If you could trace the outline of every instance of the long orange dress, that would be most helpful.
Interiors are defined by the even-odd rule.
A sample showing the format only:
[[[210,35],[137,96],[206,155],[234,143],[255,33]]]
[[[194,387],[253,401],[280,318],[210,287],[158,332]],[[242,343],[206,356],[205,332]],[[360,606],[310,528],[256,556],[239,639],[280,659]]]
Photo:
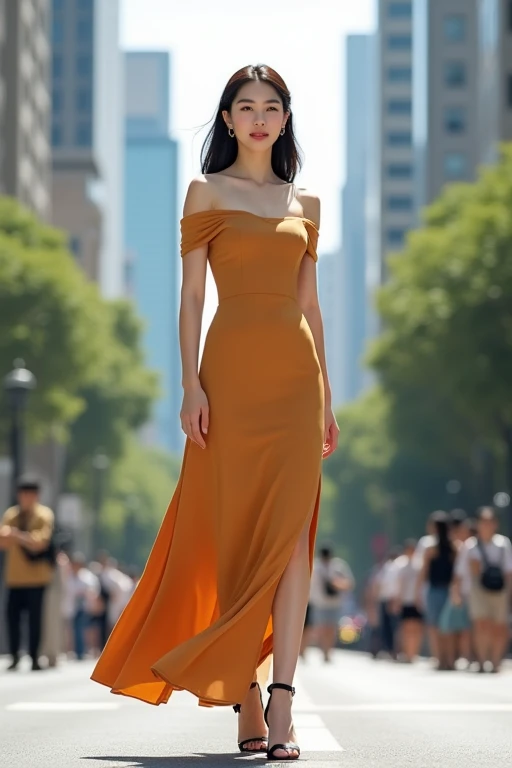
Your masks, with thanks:
[[[189,690],[205,706],[233,704],[243,700],[256,671],[272,651],[272,606],[276,589],[298,539],[313,510],[310,532],[310,565],[312,560],[319,504],[324,422],[324,395],[323,380],[312,334],[297,301],[297,278],[303,257],[316,259],[317,230],[313,222],[299,217],[265,218],[241,210],[212,210],[189,215],[182,219],[182,256],[208,242],[208,256],[218,291],[219,305],[206,337],[199,376],[210,405],[210,421],[205,450],[187,439],[180,477],[139,584],[114,629],[91,677],[116,692],[154,704],[166,703],[173,690]]]

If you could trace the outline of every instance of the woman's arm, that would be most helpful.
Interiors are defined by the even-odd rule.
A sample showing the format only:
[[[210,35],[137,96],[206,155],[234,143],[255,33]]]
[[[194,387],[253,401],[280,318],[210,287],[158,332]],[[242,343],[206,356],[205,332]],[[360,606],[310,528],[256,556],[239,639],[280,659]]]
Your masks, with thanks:
[[[330,384],[327,369],[323,323],[318,297],[317,278],[317,270],[315,262],[308,256],[304,256],[299,270],[298,281],[298,302],[311,330],[323,378],[326,415],[326,434],[324,439],[329,442],[329,450],[324,453],[324,458],[336,449],[339,430],[332,412],[332,400]],[[320,203],[319,198],[302,191],[300,197],[305,217],[309,219],[319,228],[320,224]]]
[[[182,260],[182,280],[179,319],[179,335],[182,369],[183,404],[180,415],[182,428],[186,435],[203,448],[207,447],[201,433],[206,434],[208,427],[208,403],[199,379],[199,350],[205,294],[208,249],[208,245],[203,245],[185,254]],[[188,188],[183,211],[184,216],[210,209],[212,191],[205,178],[199,178],[192,181]]]
[[[431,559],[435,548],[433,547],[428,547],[424,553],[422,566],[417,578],[416,587],[416,594],[415,601],[417,606],[423,606],[423,588],[427,578]]]

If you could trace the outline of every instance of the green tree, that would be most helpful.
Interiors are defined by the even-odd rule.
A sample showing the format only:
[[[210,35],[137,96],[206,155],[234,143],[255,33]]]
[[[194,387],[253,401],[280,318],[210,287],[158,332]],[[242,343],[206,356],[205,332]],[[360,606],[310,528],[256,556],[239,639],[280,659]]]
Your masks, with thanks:
[[[144,565],[178,480],[180,468],[180,460],[160,450],[143,446],[133,438],[126,440],[124,454],[114,466],[110,475],[106,500],[102,510],[101,529],[103,545],[116,557],[127,564],[140,566]]]
[[[71,438],[68,453],[68,479],[72,488],[86,489],[90,480],[90,469],[92,457],[100,446],[113,463],[124,454],[125,444],[131,433],[149,420],[152,406],[158,394],[157,375],[145,367],[142,346],[142,324],[129,301],[121,300],[107,304],[107,322],[105,327],[103,352],[97,364],[95,379],[79,391],[85,405],[82,412],[72,425]]]
[[[475,455],[491,451],[498,462],[506,449],[509,453],[509,490],[512,481],[512,273],[512,146],[505,146],[497,166],[482,170],[476,183],[448,188],[425,213],[425,226],[410,235],[404,252],[390,259],[390,280],[379,292],[378,303],[385,330],[372,348],[369,359],[392,403],[393,435],[412,446],[428,434],[426,447],[431,456],[437,445],[439,462],[456,461],[470,484]],[[474,488],[474,498],[480,489]]]
[[[45,437],[50,430],[60,428],[60,436],[64,435],[63,427],[77,417],[85,405],[78,392],[79,388],[92,379],[103,342],[103,328],[107,320],[106,309],[95,286],[88,282],[66,249],[64,236],[58,231],[44,225],[10,198],[0,198],[0,348],[0,370],[4,375],[11,369],[14,358],[22,357],[36,377],[39,386],[31,396],[28,422],[31,435],[37,438]],[[5,438],[6,420],[6,404],[0,401],[0,439]]]

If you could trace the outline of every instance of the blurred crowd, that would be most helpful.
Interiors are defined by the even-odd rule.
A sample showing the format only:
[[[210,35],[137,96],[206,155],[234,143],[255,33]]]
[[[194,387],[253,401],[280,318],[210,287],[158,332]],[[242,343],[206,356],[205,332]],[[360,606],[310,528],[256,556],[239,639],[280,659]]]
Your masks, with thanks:
[[[9,651],[11,656],[10,671],[15,671],[25,650],[31,656],[33,671],[56,666],[59,660],[67,657],[79,660],[89,657],[97,657],[105,645],[112,629],[132,594],[138,581],[136,569],[123,567],[105,551],[99,552],[93,561],[88,562],[83,553],[74,551],[59,543],[55,533],[53,512],[39,502],[40,488],[37,479],[25,477],[18,482],[18,504],[7,510],[0,523],[0,548],[6,551],[4,582],[7,589],[4,617]]]
[[[335,554],[333,545],[321,543],[314,561],[301,652],[303,659],[309,646],[319,647],[326,664],[332,660],[332,649],[341,643],[367,638],[367,648],[375,659],[383,657],[412,664],[419,656],[430,655],[439,671],[469,668],[481,672],[498,672],[511,645],[512,593],[512,545],[510,539],[499,532],[499,521],[493,507],[481,507],[473,520],[461,510],[434,512],[427,521],[426,533],[419,541],[408,540],[374,567],[364,588],[363,613],[358,609],[354,576],[349,564]],[[10,670],[17,670],[24,649],[32,657],[32,670],[55,666],[61,658],[96,658],[104,648],[110,633],[136,587],[140,574],[117,563],[106,551],[99,552],[90,563],[82,553],[70,550],[56,538],[53,511],[40,503],[40,487],[36,478],[24,477],[18,481],[17,504],[5,511],[0,523],[0,549],[5,550],[4,584],[7,592],[5,603],[5,633],[11,657]]]
[[[426,534],[418,541],[408,539],[402,548],[393,551],[370,573],[365,592],[365,607],[368,623],[369,650],[374,657],[385,657],[410,664],[422,654],[431,655],[438,670],[470,669],[480,672],[498,672],[511,644],[512,592],[512,545],[510,539],[500,533],[497,515],[492,507],[481,507],[473,520],[460,509],[449,513],[436,511],[428,518]]]

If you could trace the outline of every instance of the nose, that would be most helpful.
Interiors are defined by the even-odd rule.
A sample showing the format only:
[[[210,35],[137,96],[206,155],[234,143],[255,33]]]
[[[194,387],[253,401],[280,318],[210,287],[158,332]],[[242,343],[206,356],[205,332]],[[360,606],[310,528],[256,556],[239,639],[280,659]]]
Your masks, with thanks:
[[[262,126],[265,124],[265,120],[263,115],[261,114],[257,115],[255,115],[255,117],[254,122],[255,126]]]

